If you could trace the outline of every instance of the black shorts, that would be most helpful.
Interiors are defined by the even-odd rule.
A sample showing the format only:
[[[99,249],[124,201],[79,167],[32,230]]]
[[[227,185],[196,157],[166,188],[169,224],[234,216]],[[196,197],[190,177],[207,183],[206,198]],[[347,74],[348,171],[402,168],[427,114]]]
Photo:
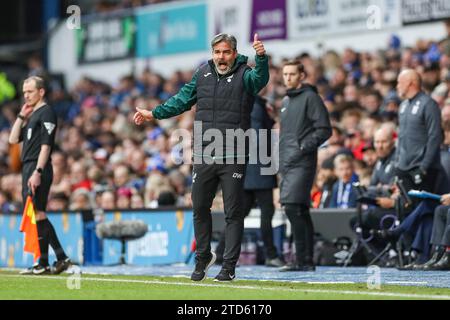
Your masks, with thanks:
[[[33,197],[33,203],[36,211],[41,211],[45,212],[47,204],[49,193],[53,178],[53,169],[51,164],[47,164],[43,170],[41,177],[41,182],[40,186],[36,189],[35,194]],[[38,162],[27,162],[23,164],[22,173],[22,193],[24,206],[25,205],[28,192],[28,181],[31,176],[36,168]]]

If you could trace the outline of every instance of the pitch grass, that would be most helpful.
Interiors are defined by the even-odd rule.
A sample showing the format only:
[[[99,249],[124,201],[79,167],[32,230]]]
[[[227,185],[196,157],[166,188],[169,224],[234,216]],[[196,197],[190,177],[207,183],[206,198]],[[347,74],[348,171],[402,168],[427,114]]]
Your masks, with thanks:
[[[340,284],[320,285],[266,281],[254,281],[238,280],[231,283],[217,283],[209,279],[197,284],[186,278],[134,276],[89,275],[85,274],[81,275],[80,288],[69,290],[68,285],[73,287],[76,283],[74,278],[68,275],[52,276],[21,276],[16,272],[0,270],[0,300],[33,300],[37,299],[48,300],[149,300],[334,300],[338,299],[351,300],[371,300],[450,299],[450,289],[406,286],[382,286],[380,290],[368,290],[366,284]]]

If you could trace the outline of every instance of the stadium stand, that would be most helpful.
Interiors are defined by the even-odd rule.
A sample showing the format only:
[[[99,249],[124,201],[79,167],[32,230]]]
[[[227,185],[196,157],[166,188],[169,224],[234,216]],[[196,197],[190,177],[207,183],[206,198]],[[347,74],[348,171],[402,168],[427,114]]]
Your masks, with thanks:
[[[65,88],[60,78],[47,72],[39,56],[33,56],[28,62],[28,75],[40,75],[49,80],[48,102],[56,109],[60,124],[57,134],[58,149],[53,156],[54,178],[48,206],[49,210],[86,209],[125,209],[157,208],[168,201],[180,207],[191,207],[190,190],[192,182],[190,165],[175,161],[191,155],[182,153],[190,148],[189,141],[178,142],[172,135],[177,129],[193,130],[193,112],[185,113],[175,119],[155,121],[150,125],[138,127],[133,124],[132,118],[136,107],[144,105],[151,109],[174,94],[191,79],[194,70],[174,72],[170,77],[164,77],[148,68],[141,73],[124,75],[113,86],[87,76],[80,79],[73,88]],[[443,128],[448,128],[442,151],[443,158],[447,159],[450,143],[448,135],[450,99],[450,27],[448,27],[448,37],[440,41],[418,40],[414,46],[404,47],[399,38],[394,38],[384,50],[373,52],[359,52],[349,48],[341,54],[331,50],[318,57],[305,52],[285,59],[278,63],[271,62],[270,81],[265,94],[276,121],[275,130],[279,123],[278,118],[284,93],[281,66],[285,60],[296,58],[304,64],[308,74],[306,82],[316,86],[328,109],[334,128],[332,138],[319,149],[318,168],[324,168],[323,164],[341,154],[349,155],[354,167],[351,182],[360,181],[362,185],[368,185],[375,165],[374,159],[368,153],[372,148],[374,132],[381,124],[390,123],[397,128],[400,100],[395,91],[397,75],[403,68],[413,68],[422,75],[424,91],[434,98],[443,112]],[[9,99],[10,87],[7,80],[0,82],[1,109],[0,116],[0,207],[3,212],[19,212],[21,207],[21,181],[18,149],[8,145],[9,132],[20,107],[19,99]],[[119,2],[100,1],[93,12],[100,12],[162,2],[158,1],[130,1]],[[319,174],[310,198],[315,207],[319,208],[324,187],[333,189],[322,180],[323,176]],[[214,202],[213,211],[223,211],[220,190]],[[327,182],[337,179],[332,171],[326,177]],[[329,208],[332,204],[328,203],[320,208]],[[274,204],[279,205],[276,196]]]

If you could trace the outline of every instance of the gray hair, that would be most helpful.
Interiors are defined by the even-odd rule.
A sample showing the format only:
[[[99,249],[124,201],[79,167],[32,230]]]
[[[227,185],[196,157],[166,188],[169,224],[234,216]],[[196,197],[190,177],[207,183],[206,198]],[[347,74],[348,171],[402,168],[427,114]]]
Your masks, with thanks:
[[[33,81],[35,83],[36,89],[45,89],[45,82],[43,78],[36,76],[32,76],[24,80],[24,83],[31,82]]]
[[[232,35],[224,33],[219,33],[221,34],[216,35],[211,42],[211,48],[213,48],[219,43],[224,41],[228,43],[235,52],[237,49],[237,42],[236,38]]]

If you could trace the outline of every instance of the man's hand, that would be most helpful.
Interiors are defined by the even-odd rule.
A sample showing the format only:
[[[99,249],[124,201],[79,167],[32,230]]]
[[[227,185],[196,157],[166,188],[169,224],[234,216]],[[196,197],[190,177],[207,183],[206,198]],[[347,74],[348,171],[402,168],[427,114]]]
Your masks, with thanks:
[[[140,126],[141,125],[146,121],[150,121],[154,118],[152,112],[152,111],[147,110],[136,107],[136,111],[138,111],[134,114],[134,118],[133,118],[136,125]]]
[[[415,184],[418,185],[422,184],[424,182],[426,174],[426,171],[420,168],[414,169],[416,170],[411,171],[411,175]]]
[[[441,203],[446,206],[450,206],[450,194],[446,194],[442,196],[441,199]]]
[[[262,41],[259,40],[258,35],[256,32],[254,36],[253,48],[255,49],[256,53],[258,56],[262,56],[266,54],[266,52]]]
[[[24,104],[21,109],[21,110],[19,114],[23,116],[25,118],[27,118],[33,111],[33,107],[29,105],[25,104]]]
[[[401,194],[400,190],[396,184],[393,184],[390,189],[391,195],[391,197],[390,198],[394,200],[398,199],[401,195]]]
[[[382,208],[386,209],[390,209],[395,207],[395,200],[394,200],[390,198],[384,198],[380,197],[382,198],[376,198],[377,204]]]
[[[34,196],[36,190],[39,186],[41,183],[41,175],[36,171],[35,170],[30,178],[29,177],[28,183],[28,187],[31,191]]]

